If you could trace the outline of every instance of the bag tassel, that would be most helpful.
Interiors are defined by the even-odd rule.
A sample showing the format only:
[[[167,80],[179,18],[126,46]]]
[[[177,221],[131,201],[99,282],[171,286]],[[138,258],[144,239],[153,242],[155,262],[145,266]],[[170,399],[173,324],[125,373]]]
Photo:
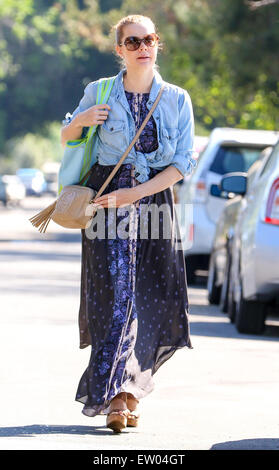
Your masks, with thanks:
[[[55,209],[57,200],[55,202],[50,205],[43,210],[33,216],[34,217],[29,218],[33,226],[38,227],[39,227],[38,230],[42,233],[46,232],[46,229],[51,219],[51,216]]]

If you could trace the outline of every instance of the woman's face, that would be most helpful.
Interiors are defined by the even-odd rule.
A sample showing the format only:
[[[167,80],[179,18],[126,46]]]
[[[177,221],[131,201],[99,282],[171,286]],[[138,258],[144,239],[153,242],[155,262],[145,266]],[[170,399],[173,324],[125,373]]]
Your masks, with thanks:
[[[143,68],[148,68],[152,69],[156,62],[158,49],[158,43],[156,43],[154,47],[148,46],[143,42],[141,42],[140,46],[137,50],[133,51],[128,50],[124,44],[122,46],[116,45],[116,50],[119,55],[124,59],[127,70],[129,69],[140,70]],[[124,43],[125,39],[130,36],[135,36],[142,39],[146,36],[155,32],[153,26],[148,24],[132,24],[124,26],[123,30],[123,34],[121,39],[121,43]]]

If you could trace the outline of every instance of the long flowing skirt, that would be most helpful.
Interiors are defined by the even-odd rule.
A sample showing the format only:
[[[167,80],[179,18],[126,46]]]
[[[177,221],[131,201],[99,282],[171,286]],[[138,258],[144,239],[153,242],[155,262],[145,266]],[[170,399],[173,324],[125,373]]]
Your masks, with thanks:
[[[184,347],[192,348],[188,316],[189,312],[185,263],[183,251],[180,243],[180,229],[174,205],[173,188],[169,187],[161,192],[145,197],[125,208],[107,208],[98,210],[99,224],[95,221],[89,229],[82,229],[82,260],[79,319],[80,349],[91,345],[91,354],[88,366],[80,379],[75,400],[84,404],[82,413],[90,417],[105,413],[111,399],[121,392],[131,393],[138,399],[143,398],[154,389],[153,376],[160,366],[172,356],[177,349]],[[109,193],[117,189],[135,186],[134,169],[133,164],[122,164],[108,185],[103,194]],[[104,166],[96,163],[92,174],[86,185],[98,191],[115,166]],[[150,179],[160,171],[151,168]],[[151,207],[165,210],[152,212]]]

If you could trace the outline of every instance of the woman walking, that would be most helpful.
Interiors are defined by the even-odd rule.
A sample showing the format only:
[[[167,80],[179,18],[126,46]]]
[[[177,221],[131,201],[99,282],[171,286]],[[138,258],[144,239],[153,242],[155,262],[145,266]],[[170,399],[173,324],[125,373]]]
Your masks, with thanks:
[[[162,80],[155,64],[160,41],[151,18],[140,15],[131,15],[122,19],[114,27],[116,38],[115,50],[123,65],[116,78],[107,104],[96,105],[96,93],[98,81],[89,83],[79,104],[60,132],[62,144],[69,140],[79,139],[89,126],[99,124],[94,149],[97,159],[86,185],[98,191],[132,140],[148,113],[164,82],[165,87],[154,111],[136,143],[100,197],[95,200],[99,209],[104,211],[106,236],[102,238],[88,236],[87,229],[82,229],[82,263],[79,320],[80,348],[92,346],[89,364],[80,380],[75,399],[84,405],[82,411],[86,416],[107,415],[107,426],[117,432],[128,426],[137,426],[139,417],[138,408],[139,401],[153,390],[153,376],[158,369],[179,348],[185,347],[192,348],[190,337],[188,316],[189,310],[184,256],[182,249],[178,249],[180,234],[176,213],[174,208],[173,185],[191,171],[195,165],[192,155],[193,151],[194,123],[191,100],[186,90]],[[108,236],[113,218],[113,209],[117,227],[127,219],[129,209],[129,235],[123,238],[118,232],[112,237]],[[155,238],[151,229],[154,217],[143,208],[150,208],[154,206],[168,208],[157,218],[159,226]],[[169,221],[170,237],[163,236],[164,216]],[[142,236],[142,227],[146,229],[147,236]]]

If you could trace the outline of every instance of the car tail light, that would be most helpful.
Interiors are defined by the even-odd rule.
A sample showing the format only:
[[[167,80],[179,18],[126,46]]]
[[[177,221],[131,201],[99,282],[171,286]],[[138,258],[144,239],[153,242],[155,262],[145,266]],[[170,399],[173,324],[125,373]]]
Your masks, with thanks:
[[[265,222],[270,224],[279,225],[279,178],[277,178],[273,183],[270,190],[268,198],[266,207]]]
[[[189,225],[188,240],[189,242],[193,242],[194,234],[194,225],[193,223]]]
[[[195,191],[194,202],[196,202],[201,203],[206,201],[206,197],[207,193],[206,184],[204,180],[200,179],[201,180],[198,180],[195,187]]]

